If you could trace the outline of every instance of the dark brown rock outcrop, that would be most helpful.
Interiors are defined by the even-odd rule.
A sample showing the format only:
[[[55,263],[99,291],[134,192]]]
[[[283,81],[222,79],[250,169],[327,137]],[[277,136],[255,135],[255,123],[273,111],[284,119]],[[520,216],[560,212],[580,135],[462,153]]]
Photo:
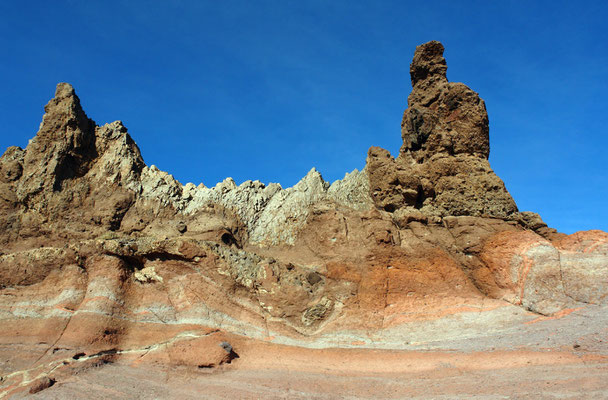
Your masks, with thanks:
[[[86,115],[72,86],[61,82],[56,89],[55,96],[45,107],[45,113],[38,132],[25,149],[10,147],[0,159],[0,241],[7,250],[26,248],[44,238],[47,245],[61,242],[69,238],[81,240],[103,236],[116,231],[131,233],[145,232],[171,236],[187,229],[186,222],[195,221],[190,233],[206,236],[220,236],[224,230],[237,231],[239,223],[230,216],[226,219],[223,214],[232,214],[220,207],[204,208],[188,216],[176,216],[178,205],[170,203],[172,198],[181,198],[183,188],[170,175],[146,166],[138,147],[120,120],[99,127]]]
[[[28,150],[25,154],[23,162],[24,174],[19,186],[18,195],[22,202],[29,205],[40,204],[34,197],[37,193],[44,192],[49,193],[61,191],[64,181],[85,175],[92,160],[97,157],[95,142],[95,123],[89,119],[81,107],[80,101],[71,85],[61,82],[57,87],[55,96],[45,107],[45,114],[38,133],[28,146]]]
[[[419,163],[438,154],[451,155],[465,154],[488,159],[490,150],[489,141],[489,121],[484,101],[477,94],[462,83],[449,83],[446,76],[447,65],[443,55],[444,49],[440,42],[432,41],[417,47],[410,68],[411,81],[413,89],[408,98],[408,108],[404,113],[401,126],[403,142],[401,153],[410,152],[413,158]]]
[[[388,211],[394,211],[401,208],[415,208],[430,216],[463,215],[508,218],[518,211],[515,203],[502,182],[493,172],[489,164],[489,124],[485,104],[477,94],[462,83],[449,83],[446,76],[447,67],[441,43],[433,41],[417,47],[410,69],[413,90],[408,99],[408,107],[404,114],[401,126],[403,143],[399,156],[395,160],[384,150],[372,148],[368,154],[368,167],[371,194],[377,206]]]

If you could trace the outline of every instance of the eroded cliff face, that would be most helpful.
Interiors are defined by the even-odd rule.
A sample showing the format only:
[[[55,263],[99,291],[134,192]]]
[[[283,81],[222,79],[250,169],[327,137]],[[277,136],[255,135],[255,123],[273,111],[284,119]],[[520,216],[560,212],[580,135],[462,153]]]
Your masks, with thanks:
[[[417,47],[410,69],[413,89],[402,122],[403,145],[397,159],[381,148],[371,147],[365,168],[329,185],[314,168],[294,187],[283,189],[280,185],[249,181],[237,186],[231,177],[211,188],[180,183],[167,173],[146,165],[135,142],[120,121],[98,126],[86,116],[71,85],[60,83],[53,99],[47,104],[40,130],[25,149],[9,147],[0,160],[0,346],[11,355],[2,365],[2,396],[59,379],[81,365],[137,356],[137,362],[214,367],[234,361],[240,351],[234,343],[246,346],[245,338],[308,347],[339,347],[410,348],[445,339],[446,335],[483,335],[487,327],[525,321],[529,311],[547,316],[586,304],[603,304],[608,293],[608,234],[596,230],[567,236],[547,227],[536,213],[519,212],[511,196],[489,165],[489,125],[485,104],[476,93],[461,83],[448,83],[442,44],[433,41]],[[483,317],[458,325],[472,312]]]

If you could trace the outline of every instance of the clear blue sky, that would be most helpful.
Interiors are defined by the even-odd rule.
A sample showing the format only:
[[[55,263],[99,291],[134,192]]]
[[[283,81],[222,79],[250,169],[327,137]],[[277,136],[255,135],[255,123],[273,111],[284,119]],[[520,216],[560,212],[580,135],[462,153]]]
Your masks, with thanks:
[[[400,143],[400,123],[410,89],[409,66],[416,44],[438,39],[445,45],[449,80],[464,82],[486,99],[491,125],[491,164],[514,197],[520,209],[536,211],[552,226],[565,232],[597,228],[608,231],[608,127],[608,3],[604,1],[223,1],[6,1],[0,2],[0,80],[0,151],[13,144],[24,147],[37,130],[46,102],[52,97],[57,81],[73,83],[87,113],[99,124],[122,119],[142,151],[145,161],[173,174],[178,180],[211,186],[230,175],[239,183],[250,178],[292,186],[314,165],[329,182],[340,178],[348,171],[364,166],[367,149],[374,144],[397,154]]]

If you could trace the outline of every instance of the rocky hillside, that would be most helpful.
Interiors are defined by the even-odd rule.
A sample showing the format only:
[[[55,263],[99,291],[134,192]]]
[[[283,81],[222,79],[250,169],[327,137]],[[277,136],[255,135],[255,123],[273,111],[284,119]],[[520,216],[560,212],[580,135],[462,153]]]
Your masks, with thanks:
[[[60,82],[54,97],[46,106],[40,129],[25,149],[9,147],[0,161],[0,398],[44,389],[86,368],[108,362],[210,368],[236,366],[257,343],[302,348],[347,348],[409,350],[444,348],[448,340],[496,336],[538,318],[554,318],[588,306],[602,306],[608,293],[608,234],[600,231],[581,232],[568,236],[549,228],[535,212],[521,212],[488,161],[490,149],[489,124],[484,100],[464,84],[448,82],[442,44],[434,41],[417,47],[410,70],[413,89],[400,126],[403,144],[397,158],[378,146],[369,149],[366,167],[330,184],[314,168],[291,189],[249,180],[237,186],[231,177],[213,187],[182,185],[169,174],[145,163],[134,140],[120,120],[100,127],[86,115],[72,86]]]

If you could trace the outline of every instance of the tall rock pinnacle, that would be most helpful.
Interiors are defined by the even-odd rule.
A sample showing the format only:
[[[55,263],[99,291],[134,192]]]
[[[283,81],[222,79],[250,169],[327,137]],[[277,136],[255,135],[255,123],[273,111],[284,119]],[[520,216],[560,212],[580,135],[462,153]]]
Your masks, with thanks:
[[[393,159],[386,150],[375,148],[369,149],[367,170],[370,177],[370,194],[379,208],[392,212],[402,209],[417,209],[426,214],[436,216],[464,215],[506,218],[518,211],[515,203],[498,176],[494,174],[489,164],[489,123],[485,104],[478,94],[462,83],[451,83],[446,78],[447,65],[443,56],[444,46],[436,40],[417,46],[410,68],[413,89],[408,98],[408,106],[402,118],[401,131],[403,142],[398,159]]]
[[[409,152],[418,162],[439,153],[451,155],[458,154],[468,154],[488,159],[489,155],[489,123],[485,104],[478,94],[461,83],[449,83],[446,77],[447,66],[443,54],[443,45],[435,40],[417,47],[410,68],[410,72],[413,89],[408,98],[408,108],[405,112],[401,124],[403,143],[401,152]]]
[[[58,190],[64,179],[82,175],[88,162],[96,156],[95,143],[95,123],[87,117],[81,106],[80,101],[72,86],[66,83],[58,83],[55,96],[45,107],[45,113],[38,133],[28,146],[24,159],[24,176],[19,192],[21,198],[25,198],[42,190]]]
[[[75,149],[83,146],[94,137],[94,133],[95,123],[87,117],[81,106],[80,101],[73,88],[69,83],[59,83],[56,89],[55,96],[45,107],[45,114],[37,136],[43,136],[54,139],[71,141]]]
[[[70,225],[72,230],[83,231],[88,223],[107,229],[116,229],[131,203],[134,195],[141,189],[140,174],[145,165],[138,148],[120,121],[98,126],[86,115],[72,86],[66,83],[58,83],[54,97],[45,107],[45,113],[37,133],[25,149],[13,148],[0,160],[0,175],[5,183],[0,192],[14,193],[5,206],[17,213],[20,207],[36,211],[36,218],[20,222],[20,235],[30,235],[41,225],[54,230],[47,222],[51,220],[64,227]],[[88,211],[90,217],[89,221],[83,221],[75,216]]]

